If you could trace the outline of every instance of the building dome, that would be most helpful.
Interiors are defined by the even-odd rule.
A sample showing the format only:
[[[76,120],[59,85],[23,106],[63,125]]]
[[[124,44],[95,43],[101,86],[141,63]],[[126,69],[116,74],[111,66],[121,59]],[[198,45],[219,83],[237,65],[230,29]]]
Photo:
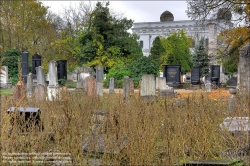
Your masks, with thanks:
[[[230,21],[232,17],[232,15],[231,11],[230,11],[226,8],[222,8],[218,10],[217,17],[218,20],[225,20]]]
[[[172,13],[166,10],[166,11],[162,13],[160,17],[160,21],[163,22],[174,21],[174,17]]]

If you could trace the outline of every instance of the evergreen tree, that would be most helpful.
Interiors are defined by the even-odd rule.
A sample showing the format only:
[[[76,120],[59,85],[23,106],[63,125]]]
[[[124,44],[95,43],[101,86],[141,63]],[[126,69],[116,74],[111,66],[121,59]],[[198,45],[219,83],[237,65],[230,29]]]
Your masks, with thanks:
[[[201,38],[198,43],[195,47],[194,52],[192,56],[192,58],[193,66],[201,68],[200,69],[200,75],[201,77],[206,76],[210,75],[209,74],[209,60],[207,51],[205,47],[204,46],[204,40],[205,42],[204,38]]]
[[[155,61],[158,65],[159,67],[162,63],[163,65],[163,63],[161,59],[161,55],[162,57],[165,53],[165,49],[162,44],[160,37],[161,36],[157,36],[154,41],[152,45],[153,45],[150,51],[149,59],[151,59]]]

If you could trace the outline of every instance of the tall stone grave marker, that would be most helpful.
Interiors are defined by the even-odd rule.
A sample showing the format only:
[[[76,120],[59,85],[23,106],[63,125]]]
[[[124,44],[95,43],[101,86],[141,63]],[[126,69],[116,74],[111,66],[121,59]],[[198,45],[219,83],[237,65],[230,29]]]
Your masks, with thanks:
[[[58,82],[57,66],[57,62],[53,60],[49,61],[49,71],[48,76],[49,84],[47,90],[48,96],[48,100],[52,101],[54,99],[60,99],[60,88]]]
[[[140,95],[141,97],[145,97],[147,98],[151,96],[153,96],[153,98],[156,94],[156,89],[155,76],[152,74],[147,74],[145,75],[144,76],[143,74],[141,83],[140,88]]]
[[[28,75],[26,87],[27,93],[27,97],[31,97],[33,92],[33,75],[34,74],[30,73]]]
[[[104,78],[104,67],[102,66],[96,66],[96,81],[98,82],[102,82],[102,81]]]
[[[134,92],[134,84],[133,80],[130,79],[130,93],[133,94]]]
[[[220,66],[218,65],[212,65],[210,66],[211,70],[211,75],[210,73],[211,78],[211,82],[213,85],[217,85],[218,87],[220,84]]]
[[[103,83],[97,82],[97,95],[99,96],[103,96]]]
[[[111,94],[115,93],[114,88],[114,78],[110,78],[109,89],[109,94]]]
[[[57,60],[57,65],[58,79],[60,84],[64,83],[63,82],[62,80],[64,79],[67,80],[67,60],[59,60],[58,62]]]
[[[129,97],[130,93],[130,78],[127,76],[124,77],[123,92],[122,97],[125,98]]]
[[[200,83],[200,68],[198,67],[193,67],[191,73],[191,84],[194,85],[199,85]]]
[[[237,87],[241,90],[239,91],[244,92],[250,93],[250,42],[243,47],[241,48],[240,53],[238,68],[238,75],[237,80],[238,78],[237,85],[238,83]]]
[[[44,86],[45,86],[45,81],[44,68],[42,66],[38,66],[37,68],[36,66],[37,81],[37,85],[40,84]]]
[[[0,82],[1,86],[0,87],[5,87],[7,85],[8,81],[8,66],[2,66],[2,68],[0,70],[1,70],[0,75]]]
[[[29,72],[29,68],[28,59],[29,55],[28,57],[28,52],[23,52],[22,55],[22,64],[21,62],[22,70],[22,77],[25,83],[27,83],[27,76]]]
[[[87,82],[87,95],[90,96],[95,96],[96,94],[96,80],[93,76],[89,76],[91,77],[88,77]]]

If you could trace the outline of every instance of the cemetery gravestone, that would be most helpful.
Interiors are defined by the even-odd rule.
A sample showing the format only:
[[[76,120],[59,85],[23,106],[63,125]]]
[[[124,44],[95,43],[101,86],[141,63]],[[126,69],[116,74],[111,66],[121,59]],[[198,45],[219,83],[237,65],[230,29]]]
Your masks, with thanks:
[[[166,89],[166,78],[164,77],[156,77],[156,89],[160,90],[161,89]]]
[[[22,55],[22,64],[21,62],[22,70],[22,78],[24,81],[24,83],[27,83],[27,76],[29,72],[28,56],[28,52],[23,52]]]
[[[165,65],[162,67],[164,67],[163,69],[164,73],[163,71],[163,75],[166,79],[166,82],[169,83],[180,83],[180,78],[181,66],[179,65]]]
[[[1,77],[0,82],[1,86],[0,87],[6,87],[8,83],[8,66],[1,66],[0,72],[1,74],[0,75],[0,79]]]
[[[130,79],[130,93],[133,94],[134,92],[134,84],[133,80]]]
[[[143,97],[148,98],[152,96],[154,97],[156,94],[155,76],[152,74],[145,74],[147,75],[142,75],[142,79],[140,87],[140,96]]]
[[[218,65],[211,65],[211,82],[214,86],[215,85],[219,86],[220,84],[220,66]]]
[[[104,78],[104,67],[102,66],[96,66],[96,81],[98,82],[102,82],[102,81]]]
[[[65,80],[66,82],[67,78],[67,60],[59,60],[58,62],[57,60],[57,65],[58,79],[60,84],[63,84],[63,80]]]
[[[26,94],[25,92],[24,83],[22,81],[18,81],[17,85],[14,87],[13,92],[13,96],[15,101],[17,102],[21,100]]]
[[[49,71],[48,76],[49,84],[47,90],[48,96],[48,100],[52,101],[54,99],[60,99],[60,88],[58,84],[58,80],[57,67],[57,62],[53,60],[52,60],[50,61],[49,62]]]
[[[122,97],[125,98],[129,97],[130,93],[130,78],[127,76],[124,77],[123,92]]]
[[[97,95],[99,96],[103,96],[103,83],[97,82]]]
[[[37,68],[36,66],[36,72],[37,76],[36,74],[37,78],[36,76],[37,80],[37,85],[40,84],[45,86],[45,81],[44,70],[42,66],[38,66]]]
[[[40,101],[44,100],[45,98],[45,86],[40,84],[38,84],[35,88],[35,93],[34,91],[35,96],[35,100]]]
[[[88,96],[92,96],[96,95],[96,80],[93,76],[89,76],[91,77],[88,77],[87,82],[87,94]]]
[[[212,87],[211,82],[210,84],[209,82],[205,84],[205,91],[207,92],[211,92],[211,85]]]
[[[111,94],[115,93],[114,88],[114,78],[110,78],[109,89],[109,94]]]
[[[30,73],[28,75],[27,82],[27,86],[26,84],[27,88],[26,86],[27,92],[27,97],[31,97],[33,92],[33,75],[34,74]]]
[[[193,67],[192,71],[191,72],[191,84],[194,85],[199,85],[200,83],[200,71],[199,67]]]
[[[37,53],[33,55],[32,58],[32,74],[36,75],[37,74],[36,67],[42,66],[41,65],[41,55],[40,55]]]
[[[241,48],[240,52],[238,68],[238,78],[237,76],[238,81],[237,85],[240,90],[240,91],[245,92],[250,92],[250,42],[243,47]]]

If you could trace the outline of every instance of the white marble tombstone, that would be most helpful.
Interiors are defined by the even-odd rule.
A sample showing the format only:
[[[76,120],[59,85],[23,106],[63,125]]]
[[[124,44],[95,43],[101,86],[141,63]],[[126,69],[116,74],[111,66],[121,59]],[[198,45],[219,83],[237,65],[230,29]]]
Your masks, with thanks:
[[[49,67],[48,78],[49,84],[47,88],[48,99],[49,101],[56,100],[60,99],[60,88],[58,83],[57,66],[57,62],[53,60],[52,60],[50,61],[49,62]]]
[[[0,78],[0,82],[3,86],[6,85],[7,85],[8,81],[8,66],[2,66]]]
[[[154,96],[156,95],[156,89],[155,76],[152,74],[146,74],[142,76],[142,79],[140,87],[140,96],[144,97],[145,95],[145,97]]]

